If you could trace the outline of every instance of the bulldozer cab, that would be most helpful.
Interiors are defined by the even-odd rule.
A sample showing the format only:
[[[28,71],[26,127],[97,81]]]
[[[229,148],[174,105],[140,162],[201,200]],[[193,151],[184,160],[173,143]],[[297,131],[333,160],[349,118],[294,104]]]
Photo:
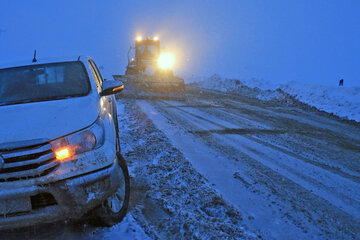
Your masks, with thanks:
[[[153,69],[156,67],[157,61],[160,55],[160,44],[159,40],[152,40],[149,38],[144,39],[146,40],[137,40],[135,43],[135,68],[136,68],[138,72],[142,72],[149,71],[149,69]]]
[[[145,39],[147,40],[136,41],[135,44],[135,61],[139,63],[145,61],[152,61],[156,62],[160,54],[160,45],[159,40],[155,40]]]

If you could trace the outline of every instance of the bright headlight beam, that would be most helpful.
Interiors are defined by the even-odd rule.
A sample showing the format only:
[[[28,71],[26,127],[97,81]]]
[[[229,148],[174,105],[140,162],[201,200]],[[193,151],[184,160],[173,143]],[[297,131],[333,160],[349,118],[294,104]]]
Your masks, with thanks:
[[[163,69],[170,69],[174,66],[175,60],[175,58],[173,54],[169,53],[162,53],[158,59],[158,66]]]

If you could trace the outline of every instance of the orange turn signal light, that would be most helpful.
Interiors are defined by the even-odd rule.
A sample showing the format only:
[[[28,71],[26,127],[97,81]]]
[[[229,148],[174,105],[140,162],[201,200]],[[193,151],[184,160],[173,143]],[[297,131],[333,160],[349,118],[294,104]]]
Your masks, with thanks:
[[[113,87],[113,92],[115,92],[123,89],[124,87],[124,85],[121,85],[121,86],[114,88]]]
[[[71,155],[70,150],[66,147],[64,148],[59,150],[55,152],[57,160],[62,160],[70,157]]]

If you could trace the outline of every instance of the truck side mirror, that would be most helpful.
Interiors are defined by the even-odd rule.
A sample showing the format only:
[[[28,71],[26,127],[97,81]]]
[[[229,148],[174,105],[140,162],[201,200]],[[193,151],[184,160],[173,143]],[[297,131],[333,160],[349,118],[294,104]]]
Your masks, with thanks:
[[[105,80],[107,81],[103,81],[103,85],[102,87],[103,89],[101,93],[100,91],[100,96],[105,96],[115,94],[120,92],[124,89],[124,85],[121,82],[112,80]]]

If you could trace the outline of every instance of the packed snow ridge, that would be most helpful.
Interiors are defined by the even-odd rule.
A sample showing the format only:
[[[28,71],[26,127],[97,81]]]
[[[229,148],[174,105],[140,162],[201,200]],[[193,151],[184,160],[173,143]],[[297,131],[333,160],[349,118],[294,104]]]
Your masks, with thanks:
[[[257,79],[253,78],[249,79],[236,79],[222,78],[218,74],[205,78],[197,78],[187,79],[186,83],[196,83],[199,87],[203,88],[216,90],[224,92],[229,92],[233,93],[246,94],[264,101],[277,100],[285,99],[285,92],[298,100],[325,112],[331,113],[340,117],[360,122],[360,87],[349,87],[327,86],[307,84],[292,81],[285,84],[275,84],[267,82],[262,79]]]

